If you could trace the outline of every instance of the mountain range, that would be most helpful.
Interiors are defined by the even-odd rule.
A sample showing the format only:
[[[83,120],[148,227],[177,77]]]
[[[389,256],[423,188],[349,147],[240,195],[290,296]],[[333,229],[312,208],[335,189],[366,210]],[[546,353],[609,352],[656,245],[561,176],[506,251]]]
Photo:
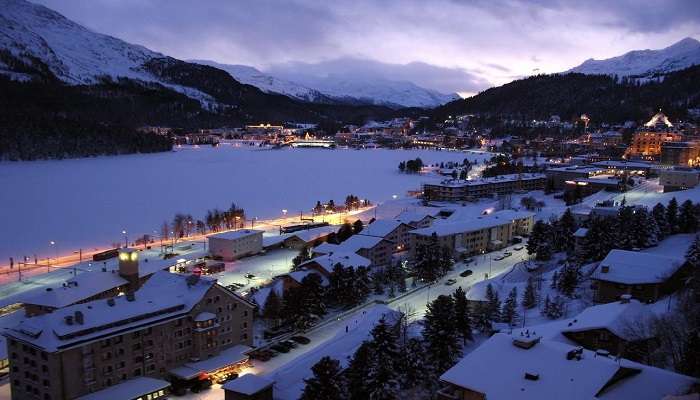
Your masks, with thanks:
[[[665,48],[656,50],[637,50],[628,52],[620,56],[602,60],[589,59],[580,65],[571,69],[567,72],[581,73],[589,75],[596,74],[642,79],[659,78],[671,72],[680,70],[700,64],[700,41],[689,37]]]

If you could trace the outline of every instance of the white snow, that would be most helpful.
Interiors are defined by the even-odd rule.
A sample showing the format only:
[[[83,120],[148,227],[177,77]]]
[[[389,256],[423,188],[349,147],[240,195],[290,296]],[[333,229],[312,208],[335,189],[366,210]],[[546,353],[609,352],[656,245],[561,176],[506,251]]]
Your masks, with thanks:
[[[684,261],[682,255],[675,257],[670,257],[642,252],[615,249],[610,251],[606,257],[601,262],[591,277],[598,280],[628,284],[641,284],[660,283],[667,279],[681,267]]]
[[[456,94],[445,94],[432,90],[420,87],[410,81],[399,81],[383,79],[354,79],[340,75],[316,76],[299,76],[297,80],[284,79],[258,70],[250,66],[221,64],[213,61],[203,60],[189,60],[195,63],[212,66],[223,70],[227,72],[238,81],[255,86],[265,92],[282,94],[294,98],[306,101],[321,101],[327,99],[350,102],[359,102],[382,105],[412,107],[432,108],[459,98]]]
[[[655,400],[669,394],[680,394],[694,382],[692,378],[625,360],[616,360],[602,356],[596,356],[594,352],[582,350],[581,360],[567,358],[567,353],[577,347],[553,341],[542,340],[529,349],[517,348],[512,341],[522,337],[498,333],[465,357],[457,364],[441,376],[442,380],[486,394],[489,400],[534,399],[621,399]],[[639,370],[638,374],[622,379],[614,385],[605,387],[622,367]],[[533,380],[525,379],[525,373],[537,375],[539,379]]]
[[[268,387],[273,384],[273,381],[253,374],[244,374],[238,378],[226,383],[222,386],[223,389],[246,395],[252,395]]]
[[[582,64],[568,71],[586,74],[598,74],[649,78],[656,74],[663,74],[700,64],[700,43],[695,39],[688,37],[666,48],[657,50],[642,50],[632,51],[620,56],[602,60],[589,59]]]
[[[107,388],[78,398],[77,400],[91,400],[114,399],[126,399],[137,398],[142,395],[152,393],[170,386],[169,382],[163,380],[146,377],[136,377]]]
[[[229,209],[232,201],[245,210],[248,219],[279,217],[286,208],[290,215],[298,215],[301,210],[307,218],[317,200],[342,202],[351,193],[376,203],[390,198],[394,194],[403,195],[406,190],[419,188],[422,182],[436,178],[422,175],[402,174],[398,171],[398,162],[419,157],[429,163],[489,158],[489,154],[420,150],[350,150],[304,149],[264,150],[246,147],[220,146],[216,147],[183,148],[176,152],[81,159],[10,163],[0,163],[0,186],[13,189],[0,192],[0,219],[9,228],[0,231],[0,259],[38,254],[42,258],[97,246],[105,247],[123,240],[122,230],[127,230],[130,239],[145,233],[153,235],[166,220],[170,221],[176,213],[188,213],[203,220],[207,208]],[[56,242],[54,250],[48,244],[52,240]]]

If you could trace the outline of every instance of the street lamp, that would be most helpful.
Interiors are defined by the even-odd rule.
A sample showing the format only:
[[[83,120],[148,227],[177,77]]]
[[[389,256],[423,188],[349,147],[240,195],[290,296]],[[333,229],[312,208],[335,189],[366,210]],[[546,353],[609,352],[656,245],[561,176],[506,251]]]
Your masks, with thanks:
[[[393,197],[392,198],[395,200],[399,197],[395,194],[391,196]]]
[[[284,217],[286,217],[288,210],[286,209],[282,209],[282,214],[283,212]]]
[[[127,248],[128,247],[128,243],[127,232],[126,230],[122,230],[122,234],[124,235],[125,246],[123,247]]]
[[[52,240],[51,242],[50,240],[50,245],[54,250],[55,257],[55,261],[58,262],[57,249],[55,246],[56,242]],[[50,269],[50,257],[51,256],[47,257],[47,273]]]

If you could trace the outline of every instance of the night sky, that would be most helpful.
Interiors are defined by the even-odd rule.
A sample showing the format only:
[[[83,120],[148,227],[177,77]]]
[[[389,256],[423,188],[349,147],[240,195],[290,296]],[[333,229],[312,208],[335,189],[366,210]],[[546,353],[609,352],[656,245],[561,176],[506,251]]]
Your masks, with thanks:
[[[633,49],[663,48],[689,36],[700,39],[700,0],[622,0],[618,1],[514,0],[435,1],[419,0],[286,1],[254,0],[35,0],[90,28],[180,59],[210,59],[221,63],[250,65],[282,77],[292,77],[301,71],[323,74],[342,73],[357,77],[365,75],[410,80],[422,86],[446,92],[472,93],[490,86],[539,72],[557,72],[569,69],[589,58],[609,58]]]

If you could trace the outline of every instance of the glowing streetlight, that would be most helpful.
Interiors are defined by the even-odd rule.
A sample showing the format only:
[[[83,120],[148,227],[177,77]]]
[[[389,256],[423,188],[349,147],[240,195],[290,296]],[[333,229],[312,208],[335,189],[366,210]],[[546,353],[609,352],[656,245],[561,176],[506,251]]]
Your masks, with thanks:
[[[285,217],[286,217],[288,210],[286,209],[282,209],[282,212]]]
[[[395,200],[399,197],[395,194],[391,196],[393,197],[392,198]]]
[[[127,232],[126,230],[122,230],[122,234],[124,235],[125,246],[123,247],[127,248],[128,247],[128,243]]]

